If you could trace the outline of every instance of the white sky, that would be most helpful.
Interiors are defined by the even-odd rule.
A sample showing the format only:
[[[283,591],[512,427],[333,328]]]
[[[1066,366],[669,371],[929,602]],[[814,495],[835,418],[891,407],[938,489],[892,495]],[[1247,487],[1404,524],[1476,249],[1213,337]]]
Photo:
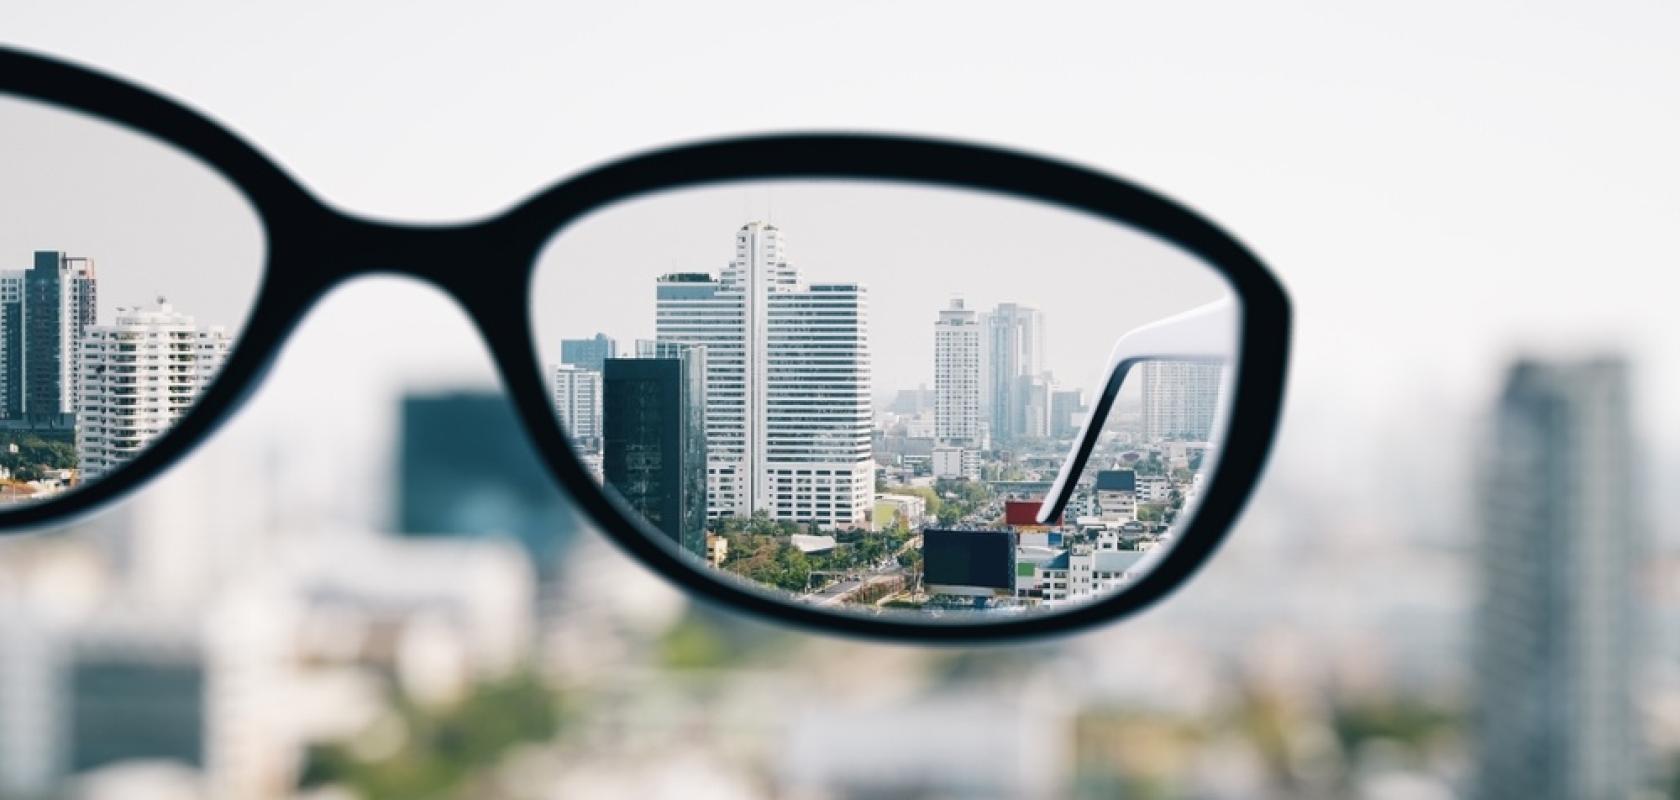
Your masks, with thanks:
[[[115,70],[191,102],[244,134],[335,203],[388,217],[436,221],[492,213],[564,174],[643,148],[723,133],[829,128],[907,131],[999,143],[1088,163],[1159,189],[1212,216],[1257,250],[1288,285],[1299,313],[1289,419],[1276,468],[1348,477],[1359,470],[1358,454],[1391,443],[1373,430],[1407,420],[1432,433],[1437,411],[1484,405],[1502,359],[1532,343],[1624,346],[1638,357],[1646,422],[1668,448],[1679,441],[1680,349],[1674,271],[1679,262],[1680,110],[1680,6],[1654,2],[1580,4],[1411,3],[1388,10],[1323,3],[1008,5],[984,14],[972,3],[856,3],[794,8],[775,3],[605,4],[318,3],[250,6],[203,2],[177,5],[41,4],[8,10],[3,39]],[[380,283],[334,298],[271,378],[258,412],[305,427],[329,410],[348,431],[388,425],[388,391],[418,370],[434,381],[489,374],[482,351],[434,294]],[[336,438],[337,458],[384,458],[353,437]],[[1438,459],[1455,462],[1468,455],[1446,440]]]
[[[220,325],[236,332],[250,311],[262,274],[265,243],[260,221],[244,196],[220,175],[174,149],[120,127],[37,103],[0,96],[0,128],[7,144],[0,152],[0,270],[30,268],[34,250],[55,250],[95,260],[100,324],[112,324],[118,307],[151,306],[160,295],[200,325]]]

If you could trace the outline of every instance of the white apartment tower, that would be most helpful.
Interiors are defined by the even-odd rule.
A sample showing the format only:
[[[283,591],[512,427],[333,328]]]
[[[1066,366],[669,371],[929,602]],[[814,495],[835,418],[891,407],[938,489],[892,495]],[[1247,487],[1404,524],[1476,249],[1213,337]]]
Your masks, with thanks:
[[[657,282],[657,339],[707,347],[706,427],[709,518],[744,516],[761,510],[780,520],[814,523],[823,528],[867,527],[873,496],[871,377],[868,352],[866,290],[856,283],[804,283],[785,255],[781,232],[773,225],[752,221],[737,231],[733,259],[719,277],[697,272],[666,275]]]
[[[578,451],[586,453],[599,453],[602,433],[602,372],[567,364],[554,366],[551,372],[551,397],[557,417]]]
[[[198,328],[192,317],[176,311],[161,298],[155,308],[120,308],[113,324],[87,327],[82,339],[79,362],[76,444],[82,479],[94,478],[124,463],[177,422],[216,375],[230,348],[230,337],[222,327]]]
[[[949,308],[940,311],[935,326],[934,358],[935,386],[935,438],[942,443],[978,447],[982,436],[981,423],[981,331],[976,312],[965,307],[962,298],[953,298]]]
[[[1207,441],[1211,435],[1219,401],[1222,367],[1218,363],[1177,361],[1147,361],[1140,365],[1142,396],[1144,438],[1150,442],[1168,439],[1195,441]]]

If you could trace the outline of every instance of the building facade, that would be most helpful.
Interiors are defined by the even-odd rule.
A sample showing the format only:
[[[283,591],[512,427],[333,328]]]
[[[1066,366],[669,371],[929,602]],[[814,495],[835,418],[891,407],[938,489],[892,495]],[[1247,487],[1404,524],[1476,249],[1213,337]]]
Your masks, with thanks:
[[[772,225],[752,221],[737,231],[734,257],[720,276],[684,272],[662,277],[656,286],[658,340],[696,345],[706,348],[708,515],[714,518],[743,517],[762,511],[779,520],[806,522],[825,528],[867,527],[873,498],[871,372],[868,344],[866,289],[855,283],[806,283],[786,258],[781,232]]]
[[[563,363],[551,369],[551,399],[557,417],[576,450],[585,453],[598,452],[600,447],[602,407],[602,374],[599,370]]]
[[[982,389],[981,383],[982,337],[977,313],[964,307],[962,298],[952,298],[949,308],[940,311],[935,326],[934,346],[935,402],[935,436],[941,443],[968,446],[979,446],[982,435],[981,403]]]
[[[1146,361],[1140,367],[1144,437],[1147,442],[1167,440],[1207,441],[1212,435],[1219,401],[1222,367],[1215,363],[1176,361]]]
[[[199,328],[191,316],[176,311],[161,298],[156,308],[119,308],[114,325],[86,327],[82,339],[79,368],[76,445],[81,478],[94,478],[120,466],[180,420],[213,379],[226,358],[232,340],[221,327]]]
[[[1047,401],[1038,410],[1045,417],[1044,424],[1036,424],[1028,408],[1034,385],[1031,379],[1041,379],[1045,368],[1045,334],[1043,313],[1036,308],[1013,303],[997,305],[986,317],[986,358],[988,414],[992,436],[999,441],[1007,442],[1032,436],[1031,431],[1043,429],[1048,420]]]
[[[8,418],[51,418],[75,413],[78,404],[77,383],[81,353],[80,342],[88,327],[97,322],[97,278],[93,259],[69,256],[59,251],[35,251],[31,268],[0,274],[0,411]]]
[[[564,339],[561,343],[561,363],[597,372],[602,371],[604,360],[618,357],[617,341],[603,333],[597,333],[594,337],[585,339]]]
[[[1054,389],[1051,394],[1050,432],[1052,436],[1058,439],[1071,438],[1078,434],[1087,410],[1084,404],[1082,389]]]
[[[604,403],[602,467],[605,484],[614,488],[632,509],[684,550],[705,558],[707,506],[705,404],[706,382],[705,349],[691,346],[675,358],[606,359],[602,378]]]
[[[1480,551],[1482,595],[1475,631],[1475,739],[1478,744],[1475,796],[1487,798],[1626,798],[1642,787],[1639,724],[1634,705],[1639,629],[1635,594],[1644,529],[1637,498],[1626,367],[1617,359],[1597,359],[1565,362],[1523,361],[1512,366],[1499,401],[1481,491],[1483,536]]]

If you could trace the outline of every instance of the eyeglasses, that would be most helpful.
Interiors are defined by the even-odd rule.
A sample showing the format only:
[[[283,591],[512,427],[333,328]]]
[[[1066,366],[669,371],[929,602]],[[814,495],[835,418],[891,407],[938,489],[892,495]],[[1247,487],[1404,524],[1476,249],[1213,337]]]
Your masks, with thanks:
[[[87,513],[139,486],[185,454],[231,413],[309,307],[342,280],[375,272],[414,276],[452,293],[480,328],[536,450],[581,507],[628,553],[690,591],[733,607],[821,630],[903,640],[988,640],[1068,631],[1135,612],[1181,585],[1220,543],[1254,485],[1275,432],[1288,346],[1289,306],[1281,286],[1243,245],[1199,215],[1153,192],[1086,169],[999,149],[924,139],[865,135],[758,136],[687,145],[621,160],[559,183],[492,219],[451,226],[399,225],[354,217],[324,206],[251,146],[189,109],[120,80],[30,54],[0,49],[0,173],[7,187],[0,215],[0,530],[23,530]]]

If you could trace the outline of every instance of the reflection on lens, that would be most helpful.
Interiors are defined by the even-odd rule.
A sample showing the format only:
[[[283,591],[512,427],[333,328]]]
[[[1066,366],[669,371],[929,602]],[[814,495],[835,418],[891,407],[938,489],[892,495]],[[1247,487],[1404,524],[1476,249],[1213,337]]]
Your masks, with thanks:
[[[41,501],[112,473],[177,423],[215,377],[255,296],[262,260],[262,226],[237,190],[202,164],[166,146],[119,127],[45,105],[0,97],[0,178],[8,188],[0,197],[0,502]]]
[[[801,602],[842,610],[909,613],[953,619],[1056,608],[1118,591],[1153,566],[1191,515],[1215,448],[1233,342],[1184,358],[1146,360],[1128,373],[1106,419],[1095,420],[1094,446],[1062,518],[1043,525],[1035,517],[1106,386],[1109,352],[1126,333],[1231,295],[1219,273],[1147,235],[1075,212],[996,195],[865,181],[779,182],[668,192],[609,207],[559,233],[541,257],[533,286],[535,331],[558,417],[580,458],[601,482],[693,562]]]

